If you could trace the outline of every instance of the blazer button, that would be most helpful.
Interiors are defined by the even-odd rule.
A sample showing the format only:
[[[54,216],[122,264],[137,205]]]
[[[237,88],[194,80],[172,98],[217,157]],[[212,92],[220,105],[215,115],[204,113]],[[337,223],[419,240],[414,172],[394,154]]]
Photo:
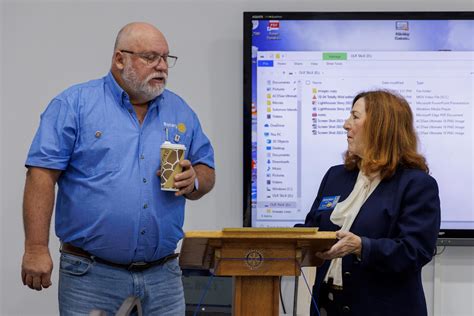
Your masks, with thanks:
[[[344,306],[343,305],[342,310],[344,313],[349,313],[350,311],[350,307],[348,306]]]
[[[346,277],[351,277],[351,273],[349,272],[345,272],[344,275]]]

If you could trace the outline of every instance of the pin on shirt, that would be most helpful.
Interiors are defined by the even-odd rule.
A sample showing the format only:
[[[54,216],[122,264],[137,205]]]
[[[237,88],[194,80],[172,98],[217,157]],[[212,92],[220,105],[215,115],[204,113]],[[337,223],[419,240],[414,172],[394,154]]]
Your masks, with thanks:
[[[318,208],[319,211],[325,210],[329,210],[334,209],[337,204],[339,200],[340,196],[325,196],[327,197],[323,197],[320,204]]]
[[[180,139],[180,135],[178,134],[176,134],[174,138],[174,140],[177,144],[178,143]]]

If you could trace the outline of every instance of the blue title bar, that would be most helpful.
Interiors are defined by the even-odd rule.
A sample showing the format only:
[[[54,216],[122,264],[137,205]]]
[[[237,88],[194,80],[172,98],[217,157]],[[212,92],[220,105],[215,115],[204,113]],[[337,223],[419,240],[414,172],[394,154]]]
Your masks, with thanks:
[[[257,66],[260,67],[273,67],[273,60],[259,60]]]

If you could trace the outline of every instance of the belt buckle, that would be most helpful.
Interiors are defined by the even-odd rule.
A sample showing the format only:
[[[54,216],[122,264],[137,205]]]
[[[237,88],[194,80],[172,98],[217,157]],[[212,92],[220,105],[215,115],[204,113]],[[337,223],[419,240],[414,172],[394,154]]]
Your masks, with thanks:
[[[127,268],[127,270],[131,271],[134,270],[143,270],[143,269],[148,267],[150,265],[146,262],[132,262]]]

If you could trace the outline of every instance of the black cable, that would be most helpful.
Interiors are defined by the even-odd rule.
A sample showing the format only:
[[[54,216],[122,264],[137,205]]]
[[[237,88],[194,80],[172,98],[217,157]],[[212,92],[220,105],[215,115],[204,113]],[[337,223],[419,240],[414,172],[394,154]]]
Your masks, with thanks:
[[[297,316],[297,311],[298,295],[299,277],[300,276],[295,276],[294,279],[294,289],[293,306],[293,316]]]
[[[285,314],[286,314],[286,310],[282,294],[282,288],[281,286],[282,282],[282,278],[280,275],[279,279],[280,287],[279,285],[280,298],[282,306],[283,312]]]

